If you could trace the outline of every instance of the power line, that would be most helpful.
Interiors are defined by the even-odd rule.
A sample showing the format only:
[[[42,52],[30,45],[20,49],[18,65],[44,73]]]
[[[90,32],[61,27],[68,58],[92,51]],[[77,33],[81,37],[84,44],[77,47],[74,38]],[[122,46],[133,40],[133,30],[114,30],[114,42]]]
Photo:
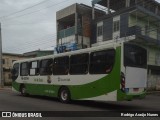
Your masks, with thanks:
[[[33,14],[48,8],[61,4],[70,0],[65,0],[63,1],[62,1],[56,4],[51,5],[41,9],[34,11],[21,15],[10,18],[9,18],[6,20],[4,21],[6,21],[19,18],[20,17],[22,17],[28,15]]]
[[[54,39],[52,38],[48,39],[43,39],[43,41],[42,41],[28,42],[26,45],[26,43],[22,45],[23,44],[17,44],[20,46],[24,48],[26,47],[29,48],[27,47],[37,46],[42,44],[43,45],[47,43],[53,43],[55,39],[54,37]],[[14,46],[12,44],[12,49],[14,49]],[[53,41],[48,41],[51,40]],[[3,48],[6,49],[8,48]],[[16,44],[16,46],[17,46],[17,45]],[[9,47],[9,49],[10,49],[10,48]]]
[[[20,46],[17,46],[17,47],[13,49],[14,48],[10,49],[6,49],[6,51],[20,51],[24,50],[22,51],[29,49],[34,49],[38,47],[39,49],[41,45],[43,45],[42,48],[44,45],[44,43],[39,43],[41,44],[31,45],[27,47],[25,47],[17,48]],[[45,47],[46,45],[49,46],[54,42],[45,42]]]
[[[44,45],[44,43],[39,43],[40,44],[36,44],[32,45],[32,44],[28,46],[30,47],[27,46],[24,48],[25,47],[21,48],[17,48],[11,50],[15,50],[20,51],[21,50],[33,48],[33,47],[38,46],[40,47],[40,45]],[[52,42],[47,42],[46,40],[45,44],[49,44],[47,46],[51,47],[50,46],[50,44],[54,43],[51,41]],[[148,33],[156,30],[157,29],[152,29],[147,31]],[[155,35],[153,33],[149,35]],[[140,31],[138,32],[140,32],[144,31],[142,30]],[[136,34],[136,33],[135,32],[135,34]],[[126,35],[127,35],[127,34],[126,33]]]
[[[51,0],[43,0],[43,1],[36,4],[32,6],[30,6],[26,8],[16,12],[12,13],[9,14],[5,16],[1,16],[0,19],[9,17],[21,12],[22,12],[35,7],[41,4],[43,4]]]
[[[8,14],[10,15],[0,17],[0,18],[7,17],[11,16],[20,12],[22,12],[26,10],[34,7],[45,2],[48,2],[49,0],[46,1],[46,0],[43,1],[37,4],[24,9],[20,11],[18,11],[14,13]],[[63,1],[59,3],[49,6],[45,8],[40,9],[36,11],[31,12],[26,14],[14,17],[15,18],[11,18],[9,19],[14,19],[18,17],[20,17],[30,14],[40,11],[43,9],[45,9],[53,6],[61,3],[64,2],[68,1],[69,0],[64,0],[66,1]],[[142,3],[143,4],[144,3],[148,3],[149,1],[149,5],[151,1],[149,0],[148,1],[142,2],[143,1],[136,3],[140,5]]]
[[[33,6],[31,6],[22,10],[14,13],[7,16],[4,16],[4,17],[9,17],[10,16],[23,11],[25,11],[27,9],[34,7],[40,4],[41,4],[48,1],[43,1]],[[31,13],[28,13],[23,15],[20,15],[20,16],[16,16],[16,19],[17,17],[20,17],[25,15],[31,14]],[[51,7],[51,6],[46,7],[48,8],[48,7]],[[62,2],[65,2],[65,1],[62,1]],[[46,8],[43,8],[43,9],[46,9]],[[34,12],[37,12],[37,11],[34,11]],[[12,19],[12,18],[9,18]],[[150,2],[150,1],[149,1]],[[59,3],[58,4],[59,4]],[[52,5],[53,6],[53,5]],[[41,9],[40,9],[41,10]],[[39,11],[39,10],[38,11]],[[32,13],[33,13],[33,12]],[[14,19],[14,18],[13,19]]]
[[[52,33],[54,34],[42,36],[41,38],[32,39],[29,41],[24,43],[23,41],[23,43],[24,45],[29,44],[31,44],[43,42],[47,40],[51,40],[52,38],[52,41],[54,37],[55,39],[57,35],[55,34],[57,33]],[[19,45],[21,45],[20,43]]]
[[[156,30],[157,30],[157,29],[156,28]],[[141,31],[142,33],[142,30]]]
[[[24,45],[32,44],[36,43],[35,44],[43,41],[43,42],[47,40],[49,38],[47,37],[51,37],[52,38],[53,37],[54,38],[58,35],[55,33],[52,34],[54,35],[48,36],[47,35],[45,40],[45,38],[41,39],[43,38],[39,39],[39,41],[32,42],[34,41],[30,42],[25,42],[25,44]],[[136,23],[135,24],[137,23],[138,25],[138,22],[132,22],[132,24]],[[124,25],[121,24],[121,29],[122,27],[123,26],[124,28],[125,23]],[[83,24],[83,25],[87,26],[85,25],[91,25],[89,24]],[[146,27],[141,27],[141,29],[145,28]],[[145,31],[146,30],[141,30],[141,32]],[[156,28],[155,30],[159,29],[160,28]],[[105,32],[107,32],[106,30]],[[151,29],[150,28],[150,30],[151,30]],[[153,30],[152,29],[152,31],[153,31]],[[26,44],[26,43],[27,43],[28,44]]]
[[[23,46],[26,46],[31,44],[31,45],[33,45],[41,42],[46,42],[47,40],[50,40],[47,38],[46,39],[43,38],[43,39],[40,39],[39,40],[31,43],[31,42],[28,42],[29,43],[25,42],[25,44]],[[53,34],[53,36],[47,36],[47,37],[51,37],[53,41],[53,38],[56,39],[56,33],[55,34]],[[156,30],[159,29],[157,28],[157,29],[149,29],[148,32],[155,31]],[[140,30],[142,32],[147,30],[143,30],[144,27],[141,27],[142,30]],[[137,31],[139,30],[137,28],[135,29]],[[138,24],[138,22],[135,22],[136,24]],[[89,24],[84,24],[84,25],[89,25]],[[133,22],[132,24],[134,24]],[[52,37],[54,37],[52,38]],[[124,26],[124,25],[123,25]],[[122,27],[122,26],[121,26]],[[51,39],[50,39],[51,40]],[[26,44],[27,43],[27,44]]]

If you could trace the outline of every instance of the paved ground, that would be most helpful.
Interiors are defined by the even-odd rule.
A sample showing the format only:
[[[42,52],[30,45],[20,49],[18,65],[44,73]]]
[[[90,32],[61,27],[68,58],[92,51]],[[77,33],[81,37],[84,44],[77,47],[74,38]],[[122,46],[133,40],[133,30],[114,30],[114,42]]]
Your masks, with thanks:
[[[73,101],[72,104],[66,104],[60,103],[57,99],[53,98],[37,96],[24,97],[22,96],[18,93],[12,92],[10,88],[6,88],[4,89],[0,89],[0,111],[123,111],[160,111],[160,93],[158,92],[157,92],[153,94],[148,94],[145,99],[141,100],[139,99],[131,101],[115,102],[105,102],[85,101]]]
[[[13,92],[10,88],[0,89],[0,111],[4,110],[8,111],[10,110],[17,111],[37,111],[35,110],[44,111],[96,111],[103,110],[107,111],[116,110],[126,110],[133,111],[138,110],[149,111],[147,110],[154,111],[160,111],[160,92],[156,92],[152,94],[148,94],[145,99],[141,100],[142,99],[133,100],[133,101],[113,102],[105,102],[85,101],[73,101],[72,104],[64,104],[60,103],[57,99],[53,98],[37,96],[33,96],[25,97],[22,96],[18,93]]]

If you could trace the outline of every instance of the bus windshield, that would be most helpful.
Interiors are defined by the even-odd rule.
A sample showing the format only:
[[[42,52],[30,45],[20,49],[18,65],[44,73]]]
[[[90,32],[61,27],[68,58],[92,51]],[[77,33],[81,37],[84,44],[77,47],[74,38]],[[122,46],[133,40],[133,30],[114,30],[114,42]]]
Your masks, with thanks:
[[[142,68],[146,68],[147,66],[147,51],[143,48],[136,45],[130,44],[126,43],[128,44],[124,44],[124,66],[137,67]]]

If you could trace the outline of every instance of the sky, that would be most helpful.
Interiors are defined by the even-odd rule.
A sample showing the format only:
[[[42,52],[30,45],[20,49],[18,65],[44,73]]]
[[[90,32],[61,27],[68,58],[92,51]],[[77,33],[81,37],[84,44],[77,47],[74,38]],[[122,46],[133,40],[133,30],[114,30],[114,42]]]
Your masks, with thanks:
[[[77,3],[81,3],[86,4],[91,6],[91,0],[0,0],[0,19],[2,31],[2,45],[3,53],[16,53],[21,54],[23,53],[41,49],[42,50],[53,49],[53,48],[56,44],[56,12],[72,4]],[[156,1],[160,2],[160,0]]]
[[[79,2],[79,0],[0,0],[0,19],[2,31],[2,48],[3,53],[16,53],[21,54],[23,53],[41,49],[42,50],[53,49],[53,48],[56,44],[56,12],[72,4],[76,3],[83,3],[89,5],[91,5],[91,0],[82,0]],[[35,7],[30,7],[33,6]]]

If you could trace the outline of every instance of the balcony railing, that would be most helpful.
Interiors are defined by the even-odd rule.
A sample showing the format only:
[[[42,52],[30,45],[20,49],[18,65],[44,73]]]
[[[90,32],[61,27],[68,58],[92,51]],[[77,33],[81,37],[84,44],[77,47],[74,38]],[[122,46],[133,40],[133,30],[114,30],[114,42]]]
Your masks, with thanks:
[[[151,44],[155,44],[158,45],[156,44],[160,45],[160,35],[157,34],[160,34],[160,33],[156,32],[158,33],[155,33],[155,36],[152,32],[151,34],[152,31],[156,31],[156,28],[155,30],[151,30],[151,29],[146,30],[139,26],[131,26],[133,27],[129,27],[125,33],[121,34],[121,37],[131,36],[132,35],[136,35],[137,37],[141,37],[142,38],[147,42]]]
[[[59,39],[63,38],[74,35],[76,34],[75,29],[76,27],[74,26],[72,27],[70,27],[66,29],[62,30],[58,32],[58,37]],[[78,34],[80,34],[82,29],[81,28],[79,25],[77,28],[78,32]]]

